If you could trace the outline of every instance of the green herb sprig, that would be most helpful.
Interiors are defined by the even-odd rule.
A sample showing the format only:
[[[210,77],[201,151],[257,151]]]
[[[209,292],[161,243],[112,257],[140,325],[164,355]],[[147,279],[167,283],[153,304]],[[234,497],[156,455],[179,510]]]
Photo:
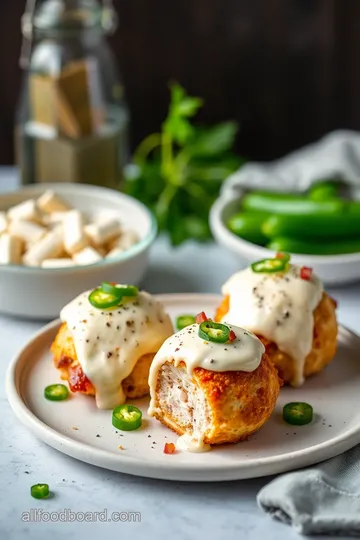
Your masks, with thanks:
[[[244,161],[231,151],[233,146],[238,127],[236,123],[231,121],[217,124],[209,127],[201,127],[193,124],[192,120],[203,104],[203,99],[189,96],[179,84],[175,83],[170,86],[171,97],[168,114],[162,125],[161,132],[152,134],[145,138],[138,147],[133,156],[133,164],[126,169],[125,182],[125,191],[144,203],[155,213],[160,231],[167,233],[173,246],[179,245],[186,240],[191,238],[200,241],[207,241],[211,236],[208,221],[209,211],[219,192],[222,181],[239,167]]]

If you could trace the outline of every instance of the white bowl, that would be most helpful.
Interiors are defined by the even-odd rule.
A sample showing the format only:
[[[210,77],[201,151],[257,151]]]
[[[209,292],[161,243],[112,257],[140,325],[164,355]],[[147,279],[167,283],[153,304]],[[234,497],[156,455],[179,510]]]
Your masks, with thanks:
[[[266,258],[272,257],[274,252],[266,248],[244,240],[231,232],[226,225],[228,219],[235,213],[239,211],[241,199],[243,192],[232,191],[225,191],[215,202],[210,211],[210,227],[215,238],[219,244],[224,246],[242,261],[247,263]],[[343,284],[360,280],[360,252],[351,254],[322,256],[292,254],[292,262],[299,265],[311,267],[326,285],[336,285]]]
[[[101,214],[114,215],[118,217],[126,228],[134,230],[141,239],[128,250],[112,258],[105,259],[92,265],[55,269],[47,269],[17,265],[0,265],[0,312],[10,315],[36,319],[50,319],[58,316],[60,309],[68,302],[83,291],[96,287],[104,280],[135,284],[139,283],[147,271],[149,256],[149,249],[157,234],[157,227],[154,216],[142,203],[131,197],[114,190],[89,185],[57,183],[59,184],[38,184],[26,187],[18,191],[0,195],[0,211],[8,208],[30,198],[36,198],[47,190],[52,190],[73,206],[83,212],[91,219]]]

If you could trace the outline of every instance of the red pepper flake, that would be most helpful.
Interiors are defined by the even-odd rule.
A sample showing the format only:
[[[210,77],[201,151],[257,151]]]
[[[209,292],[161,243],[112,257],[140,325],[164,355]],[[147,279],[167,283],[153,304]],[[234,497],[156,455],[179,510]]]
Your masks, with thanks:
[[[275,256],[275,258],[279,259],[283,259],[284,258],[284,254],[280,252],[277,252]]]
[[[235,340],[236,339],[236,335],[234,331],[232,329],[229,334],[229,341],[231,342]]]
[[[174,444],[172,443],[165,443],[163,452],[166,454],[174,454],[176,452],[176,448]]]
[[[313,268],[303,266],[300,270],[300,275],[301,279],[306,280],[311,280],[313,270],[311,269]]]
[[[200,324],[208,320],[208,318],[205,313],[203,311],[197,315],[196,318],[196,323],[199,324]]]

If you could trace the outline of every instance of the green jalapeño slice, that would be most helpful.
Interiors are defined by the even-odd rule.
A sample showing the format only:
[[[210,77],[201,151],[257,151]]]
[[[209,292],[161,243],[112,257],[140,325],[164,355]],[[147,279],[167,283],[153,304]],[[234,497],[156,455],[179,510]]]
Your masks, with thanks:
[[[313,409],[311,405],[307,403],[303,402],[292,402],[285,405],[283,409],[283,417],[284,421],[291,425],[305,425],[311,422],[313,418]]]
[[[199,337],[207,341],[218,343],[225,343],[229,340],[230,334],[230,328],[225,325],[220,323],[216,323],[210,320],[205,321],[200,324],[198,333]]]
[[[251,265],[253,272],[258,273],[273,273],[280,272],[286,269],[287,263],[286,259],[278,258],[274,258],[272,259],[264,259],[260,261],[256,262]]]
[[[69,395],[69,391],[67,387],[63,384],[54,384],[47,386],[44,390],[44,394],[45,398],[51,401],[61,401],[67,399]]]
[[[137,429],[141,426],[142,422],[142,414],[141,410],[132,405],[124,404],[117,407],[113,410],[112,417],[112,423],[114,427],[122,431],[132,431]]]

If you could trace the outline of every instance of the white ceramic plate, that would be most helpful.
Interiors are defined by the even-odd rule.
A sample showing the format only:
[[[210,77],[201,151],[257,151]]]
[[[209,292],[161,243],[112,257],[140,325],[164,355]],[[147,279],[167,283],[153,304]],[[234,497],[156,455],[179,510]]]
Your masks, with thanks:
[[[248,441],[237,444],[214,447],[209,453],[197,454],[181,452],[171,455],[163,454],[164,442],[176,442],[176,435],[146,414],[148,399],[134,400],[135,404],[142,409],[144,417],[143,428],[134,432],[116,433],[111,423],[111,411],[96,410],[94,399],[76,394],[65,402],[48,402],[43,396],[44,387],[60,380],[52,364],[49,348],[60,323],[55,321],[40,330],[11,363],[7,376],[7,394],[11,405],[16,414],[39,438],[58,450],[82,461],[112,470],[142,476],[172,480],[195,481],[218,481],[256,477],[278,473],[309,465],[337,455],[360,442],[360,411],[358,405],[360,378],[360,338],[344,328],[340,329],[338,354],[335,360],[324,372],[308,380],[301,389],[283,388],[275,411],[268,423]],[[158,296],[172,317],[186,313],[196,313],[203,310],[212,315],[221,298],[213,295],[185,295],[175,294]],[[312,424],[300,427],[289,426],[281,420],[282,405],[290,401],[306,401],[312,404],[317,414]]]

